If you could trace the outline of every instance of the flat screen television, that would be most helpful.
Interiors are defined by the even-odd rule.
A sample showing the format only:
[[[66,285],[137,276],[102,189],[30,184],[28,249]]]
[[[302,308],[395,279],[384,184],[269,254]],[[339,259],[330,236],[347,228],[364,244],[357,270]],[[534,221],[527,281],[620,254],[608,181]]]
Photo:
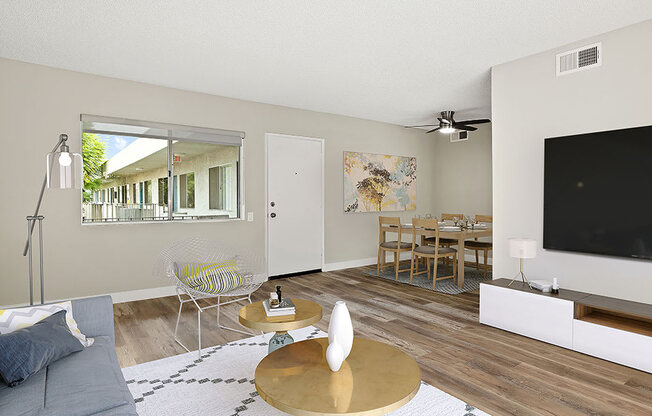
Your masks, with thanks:
[[[547,249],[598,254],[641,259],[652,259],[652,126],[642,127],[545,139],[544,198],[544,230],[543,247]]]

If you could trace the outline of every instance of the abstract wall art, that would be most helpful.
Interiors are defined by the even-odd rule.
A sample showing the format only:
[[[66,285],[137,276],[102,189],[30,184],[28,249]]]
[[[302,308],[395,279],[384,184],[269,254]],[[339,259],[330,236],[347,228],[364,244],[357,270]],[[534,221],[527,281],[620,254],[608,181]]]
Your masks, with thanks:
[[[406,211],[416,209],[416,157],[409,157],[351,152],[344,152],[344,212],[353,212]]]

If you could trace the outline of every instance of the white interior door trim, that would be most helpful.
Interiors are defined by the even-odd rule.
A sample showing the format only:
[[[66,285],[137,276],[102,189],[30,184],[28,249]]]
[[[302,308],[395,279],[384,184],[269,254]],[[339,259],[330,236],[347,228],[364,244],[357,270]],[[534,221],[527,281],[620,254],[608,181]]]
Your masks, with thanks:
[[[312,137],[291,135],[279,133],[268,133],[265,133],[265,146],[264,165],[265,179],[264,183],[265,205],[265,256],[266,272],[269,277],[269,218],[270,212],[269,200],[268,156],[268,149],[270,138],[275,137],[280,137],[319,142],[321,145],[321,230],[321,267],[323,271],[325,267],[325,204],[325,140],[322,138],[316,138]]]

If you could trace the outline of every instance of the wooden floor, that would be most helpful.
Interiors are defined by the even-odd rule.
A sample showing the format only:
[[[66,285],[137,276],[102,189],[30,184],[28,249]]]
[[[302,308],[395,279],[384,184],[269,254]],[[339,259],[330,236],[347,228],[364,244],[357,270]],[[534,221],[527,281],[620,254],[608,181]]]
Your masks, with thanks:
[[[253,297],[259,301],[278,284],[282,284],[284,294],[313,300],[324,306],[324,318],[315,326],[326,331],[331,308],[337,300],[345,300],[350,310],[356,335],[391,343],[412,355],[420,365],[424,381],[493,415],[511,414],[524,415],[652,415],[652,375],[626,367],[483,325],[478,323],[479,293],[448,295],[365,275],[362,268],[307,275],[267,282]],[[171,339],[179,303],[175,296],[114,305],[117,354],[122,366],[129,366],[186,352]],[[221,344],[245,337],[231,331],[217,330],[214,310],[203,314],[202,333],[205,346]],[[181,320],[180,339],[191,349],[196,348],[196,309],[186,304]],[[240,304],[231,304],[223,309],[224,323],[237,327],[236,319]]]

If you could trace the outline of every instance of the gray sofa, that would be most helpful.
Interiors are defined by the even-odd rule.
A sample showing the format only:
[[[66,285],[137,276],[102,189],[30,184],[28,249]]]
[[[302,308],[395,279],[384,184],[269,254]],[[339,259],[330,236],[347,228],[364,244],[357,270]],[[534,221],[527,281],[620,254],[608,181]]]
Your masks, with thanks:
[[[0,416],[26,416],[30,415],[47,416],[85,416],[89,415],[108,416],[137,415],[133,399],[123,377],[115,351],[112,301],[110,296],[102,296],[72,301],[73,315],[82,333],[89,337],[95,338],[94,344],[53,363],[39,372],[17,387],[10,388],[0,381]]]

